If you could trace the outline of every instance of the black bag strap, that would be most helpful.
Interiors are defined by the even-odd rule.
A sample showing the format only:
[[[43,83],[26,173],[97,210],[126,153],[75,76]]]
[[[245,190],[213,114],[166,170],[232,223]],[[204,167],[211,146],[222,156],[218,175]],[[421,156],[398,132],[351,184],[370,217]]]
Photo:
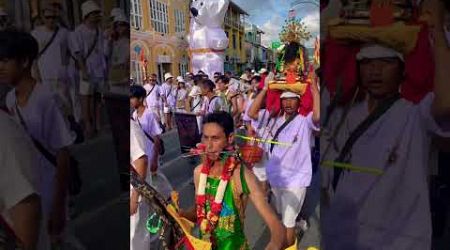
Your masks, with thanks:
[[[59,30],[59,27],[56,27],[56,29],[53,33],[51,38],[50,39],[40,52],[38,53],[37,58],[40,58],[44,53],[50,46],[53,42]]]
[[[335,161],[338,162],[345,162],[347,155],[351,152],[352,148],[356,142],[367,129],[385,113],[393,106],[394,103],[400,99],[400,94],[396,94],[396,95],[388,99],[384,102],[376,107],[376,109],[356,127],[356,129],[352,131],[349,137],[346,141],[343,147]],[[342,173],[342,168],[335,168],[334,171],[332,185],[333,183],[333,189],[335,190],[339,181],[339,179]]]
[[[95,38],[93,43],[89,49],[87,54],[85,58],[86,61],[90,56],[94,50],[98,42],[99,30],[100,29],[96,28]]]
[[[275,141],[276,141],[279,135],[286,126],[293,120],[297,117],[298,113],[295,113],[295,114],[288,118],[277,130],[272,140]],[[271,144],[270,150],[271,154],[274,148],[275,144]]]
[[[214,99],[218,97],[219,96],[214,96],[210,99],[212,100],[209,100],[207,110],[208,112],[210,105]]]
[[[52,165],[56,167],[57,165],[56,157],[51,153],[37,140],[33,137],[29,131],[27,126],[21,113],[16,102],[15,109],[17,114],[18,114],[20,121],[21,124],[25,129],[32,140],[35,146],[40,152]]]
[[[200,99],[195,106],[191,108],[191,113],[197,106],[198,108],[198,104],[199,106],[202,101],[201,100],[201,99]]]
[[[153,87],[146,96],[147,97],[151,94],[154,89],[156,85],[153,85]]]

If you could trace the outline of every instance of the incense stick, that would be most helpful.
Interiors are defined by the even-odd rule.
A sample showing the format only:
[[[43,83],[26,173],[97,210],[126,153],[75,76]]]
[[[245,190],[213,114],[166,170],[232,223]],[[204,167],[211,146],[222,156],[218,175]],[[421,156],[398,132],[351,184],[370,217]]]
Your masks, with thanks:
[[[322,165],[326,167],[335,168],[341,168],[351,170],[351,171],[365,173],[377,175],[381,175],[384,173],[383,170],[373,168],[361,167],[354,166],[350,164],[346,163],[337,162],[331,161],[324,161]]]

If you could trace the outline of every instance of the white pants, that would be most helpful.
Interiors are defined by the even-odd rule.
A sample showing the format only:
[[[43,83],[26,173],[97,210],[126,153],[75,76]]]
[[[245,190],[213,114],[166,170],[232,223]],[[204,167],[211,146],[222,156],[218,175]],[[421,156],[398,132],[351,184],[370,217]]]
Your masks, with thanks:
[[[136,214],[130,216],[130,250],[149,250],[151,241],[155,240],[155,236],[151,237],[150,233],[146,230],[146,222],[149,215],[149,208],[148,204],[144,201],[139,201],[138,208]]]
[[[292,188],[286,189],[276,188],[272,188],[272,192],[274,195],[277,212],[281,215],[283,224],[287,228],[295,228],[296,219],[300,212],[306,195],[307,187],[300,187],[298,188]]]

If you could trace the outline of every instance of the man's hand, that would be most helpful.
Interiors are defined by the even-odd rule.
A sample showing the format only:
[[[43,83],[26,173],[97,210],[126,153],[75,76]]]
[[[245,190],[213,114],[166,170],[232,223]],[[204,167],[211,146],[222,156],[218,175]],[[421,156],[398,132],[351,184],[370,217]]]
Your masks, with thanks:
[[[280,250],[284,249],[284,247],[282,243],[278,242],[279,243],[273,242],[272,241],[266,246],[265,250]]]
[[[273,72],[271,70],[270,72],[266,78],[265,77],[264,85],[264,89],[268,89],[269,83],[274,80],[275,76]]]
[[[130,198],[130,216],[132,216],[137,213],[138,205],[139,205],[138,200],[138,196],[136,195],[132,195]]]
[[[151,170],[152,175],[155,175],[158,169],[158,162],[157,160],[153,160],[150,167],[150,172]]]

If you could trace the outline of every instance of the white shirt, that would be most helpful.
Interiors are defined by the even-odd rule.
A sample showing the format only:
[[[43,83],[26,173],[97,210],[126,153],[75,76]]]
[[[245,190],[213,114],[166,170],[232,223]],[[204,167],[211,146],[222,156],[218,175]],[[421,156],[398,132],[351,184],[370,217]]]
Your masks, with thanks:
[[[143,86],[146,90],[147,95],[146,100],[147,107],[159,108],[160,107],[161,91],[161,87],[156,84],[154,85],[146,84]],[[151,94],[150,92],[151,90]]]
[[[134,161],[146,155],[146,140],[145,135],[140,127],[136,121],[130,119],[130,164],[134,166]]]
[[[0,165],[0,213],[6,222],[13,228],[13,224],[9,210],[27,197],[34,194],[40,195],[40,180],[38,170],[35,164],[38,158],[38,153],[29,137],[23,129],[7,114],[0,110],[0,129],[3,133],[0,133]],[[38,245],[37,249],[41,250],[48,249],[50,245],[46,230],[46,222],[42,217],[40,225]]]
[[[176,89],[171,86],[171,85],[166,82],[164,82],[161,87],[161,94],[166,100],[169,107],[174,107],[175,99],[174,99],[175,94],[174,90]]]
[[[79,52],[86,61],[86,65],[88,73],[91,77],[101,78],[105,77],[106,68],[105,51],[106,53],[105,45],[105,41],[102,33],[99,28],[97,41],[96,45],[92,52],[87,59],[85,58],[88,54],[89,50],[94,43],[95,39],[96,30],[89,29],[85,24],[80,24],[71,35],[71,39],[74,41],[71,43],[72,47],[72,54]]]
[[[202,109],[202,104],[201,89],[198,85],[194,85],[191,90],[189,94],[189,96],[193,99],[191,108],[193,112],[200,112]]]
[[[39,181],[38,172],[34,165],[37,157],[37,153],[31,140],[26,134],[8,114],[0,110],[0,139],[0,170],[0,212],[7,222],[10,217],[7,211],[29,195],[35,194],[39,194],[38,185]]]
[[[224,111],[228,112],[226,105],[222,98],[219,96],[215,96],[211,98],[211,100],[207,99],[209,98],[205,96],[203,100],[202,111],[206,112],[204,113],[206,114],[213,113],[219,111]]]
[[[430,114],[431,106],[435,95],[430,92],[419,104],[415,105],[403,99],[399,100],[384,114],[356,141],[351,152],[351,164],[355,166],[381,170],[385,174],[378,176],[372,174],[347,171],[343,171],[335,192],[332,191],[333,170],[326,167],[321,181],[328,187],[331,197],[330,208],[322,208],[323,214],[322,218],[325,240],[333,244],[326,246],[332,249],[342,249],[342,247],[354,249],[431,249],[431,219],[429,203],[427,179],[431,134],[450,137],[450,132],[445,132],[440,129]],[[368,114],[367,100],[353,106],[336,140],[336,148],[332,146],[329,153],[323,157],[327,160],[334,160],[351,132]],[[321,146],[326,147],[332,130],[340,120],[342,109],[337,109],[330,119],[329,125],[323,134]]]
[[[310,185],[312,174],[311,151],[310,140],[313,130],[317,131],[320,129],[313,123],[312,116],[312,111],[307,116],[297,115],[280,133],[276,141],[290,144],[289,146],[279,145],[275,145],[271,153],[270,150],[272,144],[268,143],[263,144],[264,149],[268,154],[268,160],[266,164],[266,168],[268,179],[272,187],[279,188],[292,188],[307,187]],[[257,131],[262,138],[272,140],[278,129],[285,121],[285,116],[281,116],[273,118],[267,123],[267,121],[261,121],[266,123]],[[256,129],[260,123],[254,125]],[[261,118],[264,112],[260,112]],[[269,115],[266,112],[266,117]]]
[[[181,104],[180,108],[184,108],[185,106],[185,101],[187,97],[187,90],[185,89],[178,89],[177,98],[177,102],[181,102]]]
[[[27,127],[26,131],[35,139],[39,141],[50,153],[55,154],[57,150],[72,145],[75,139],[75,135],[69,130],[68,125],[56,103],[55,96],[50,90],[48,86],[43,84],[37,83],[34,88],[25,106],[18,108],[24,120]],[[41,153],[39,153],[38,160],[41,187],[42,201],[45,214],[50,212],[56,169]],[[6,100],[7,107],[19,126],[21,126],[19,116],[15,110],[16,104],[15,88],[8,93]]]
[[[146,108],[141,117],[137,117],[137,113],[135,110],[133,113],[133,118],[136,122],[142,126],[142,128],[148,135],[153,136],[159,135],[163,132],[159,125],[155,116],[155,115],[150,109]],[[146,142],[146,148],[145,152],[148,157],[148,163],[151,164],[153,158],[154,152],[153,153],[154,147],[154,145],[152,141],[145,136]]]
[[[59,27],[58,32],[50,45],[45,51],[38,59],[37,61],[41,78],[45,82],[48,80],[56,81],[63,75],[66,68],[63,66],[63,62],[67,63],[69,59],[67,53],[69,49],[69,31],[63,27]],[[39,52],[43,50],[45,46],[49,43],[55,31],[48,30],[45,26],[39,26],[30,33],[37,40],[39,47]]]
[[[130,49],[129,51],[130,43],[130,39],[125,37],[121,37],[121,38],[117,40],[112,43],[112,52],[110,61],[111,65],[115,65],[128,64],[130,61]]]

